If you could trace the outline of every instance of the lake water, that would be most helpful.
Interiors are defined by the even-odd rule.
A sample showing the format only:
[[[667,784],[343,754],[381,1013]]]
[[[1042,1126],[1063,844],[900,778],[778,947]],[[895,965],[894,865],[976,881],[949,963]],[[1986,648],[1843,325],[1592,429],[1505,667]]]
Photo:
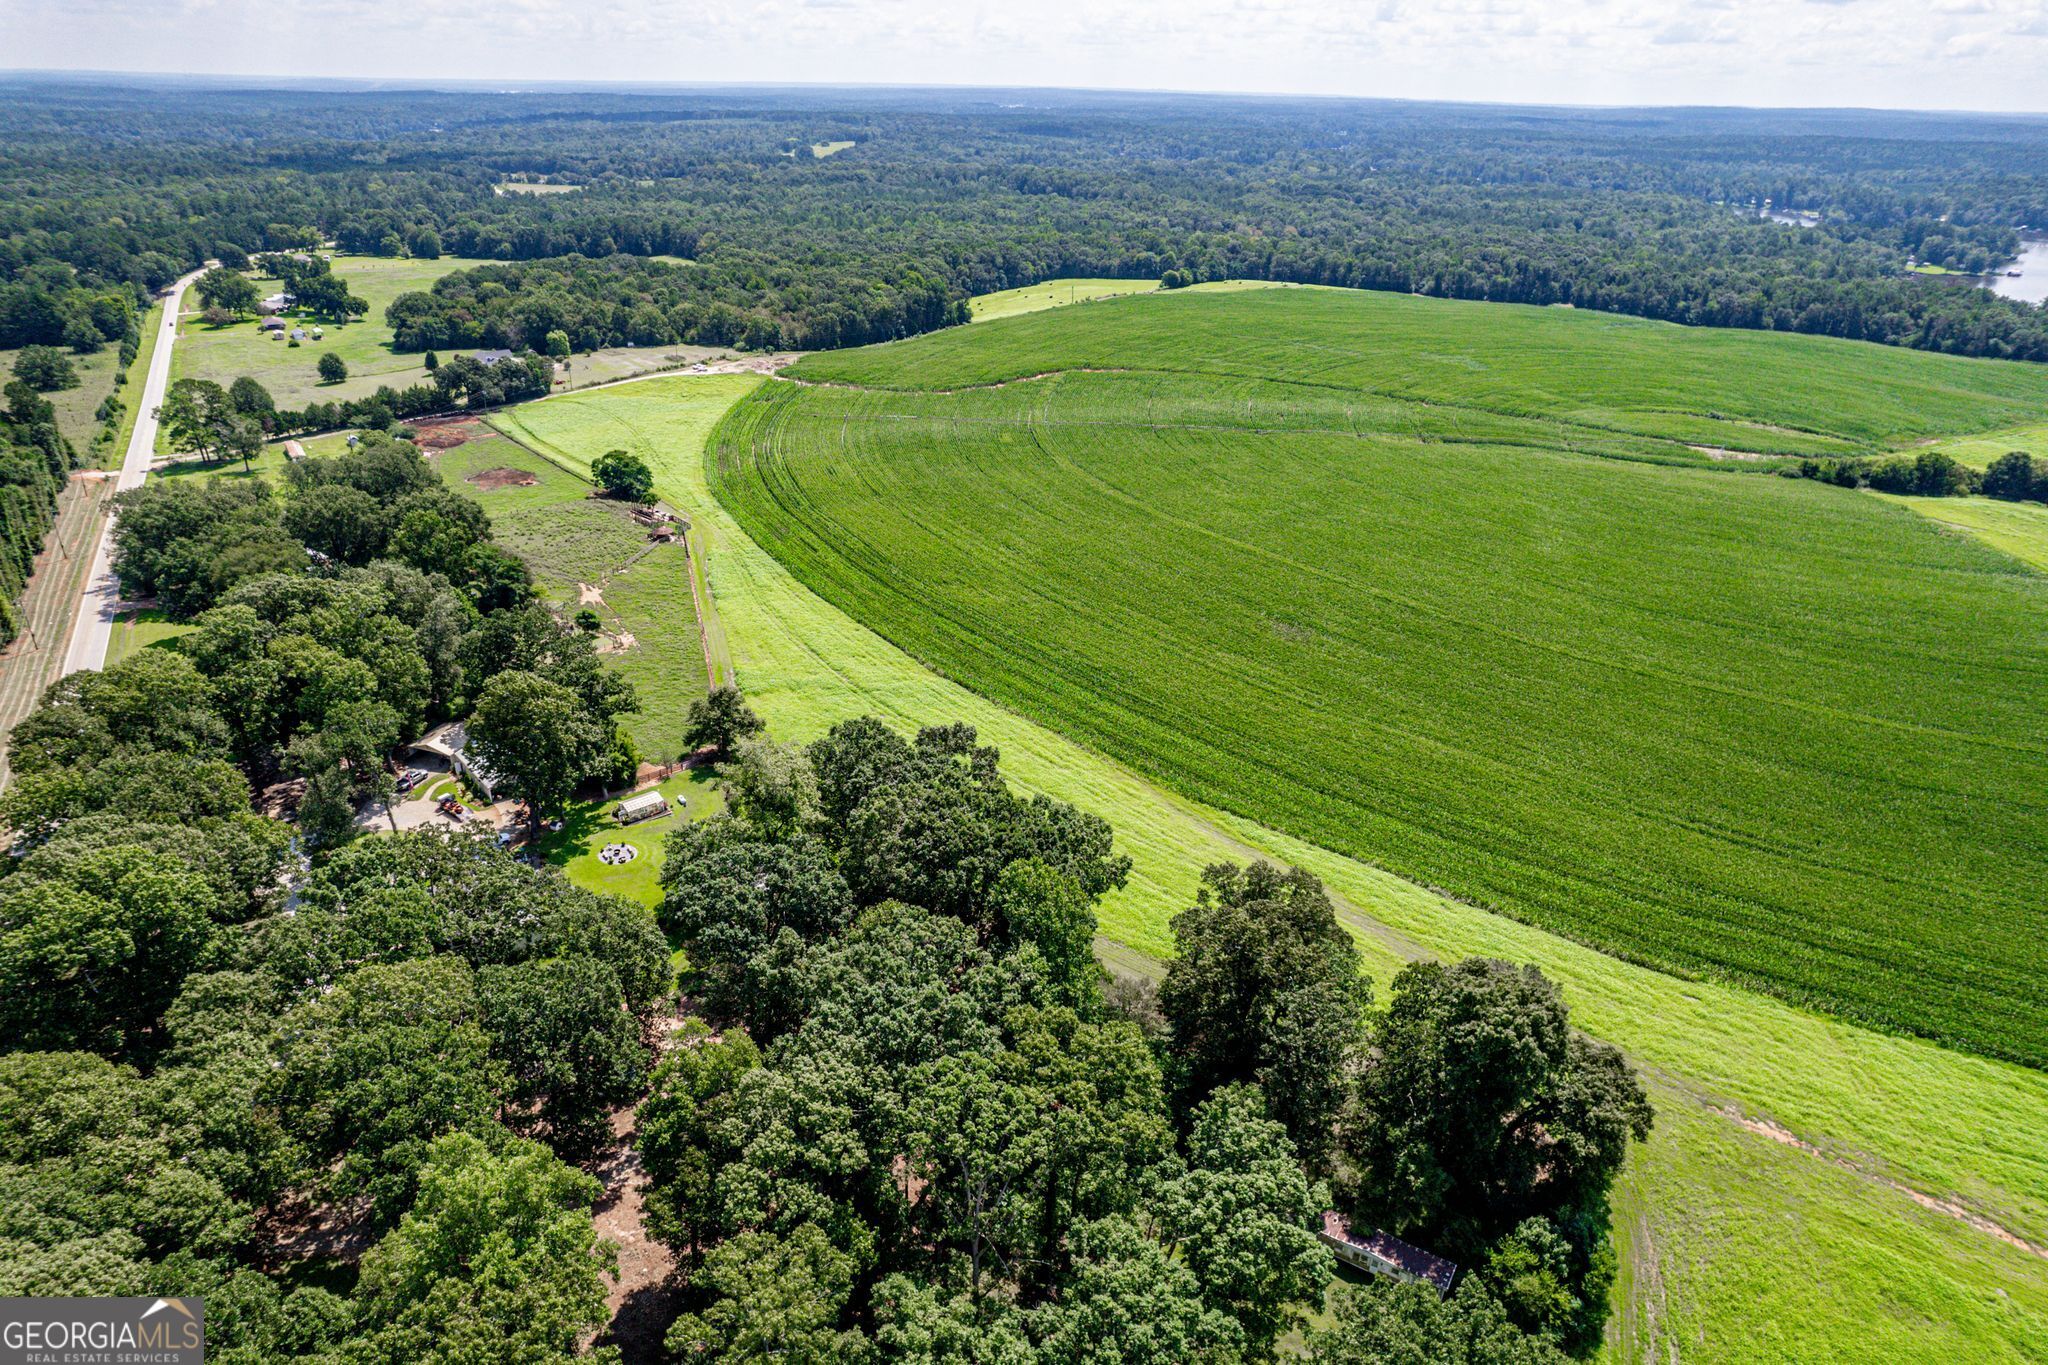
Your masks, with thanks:
[[[2021,273],[2020,278],[2013,278],[2002,273],[1987,280],[1988,285],[2000,296],[2036,303],[2048,301],[2048,236],[2023,239],[2020,258],[2016,264],[2008,264],[2004,270],[2018,269]]]

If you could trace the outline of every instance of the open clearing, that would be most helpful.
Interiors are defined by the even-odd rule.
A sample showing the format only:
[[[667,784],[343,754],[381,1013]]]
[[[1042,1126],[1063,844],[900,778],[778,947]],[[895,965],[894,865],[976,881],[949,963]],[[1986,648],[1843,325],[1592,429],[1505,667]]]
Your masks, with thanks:
[[[2048,506],[1976,497],[1918,497],[1874,495],[1908,507],[1933,522],[1972,537],[2043,572],[2048,574]]]
[[[2017,408],[2048,404],[2048,370],[1761,334],[1710,333],[1595,314],[1324,291],[1116,300],[859,351],[812,355],[740,407],[720,431],[717,494],[743,527],[824,596],[933,667],[1189,796],[1629,957],[1726,978],[1996,1055],[2048,1064],[2048,912],[2038,882],[2048,851],[2048,579],[1879,501],[1819,484],[1716,468],[1686,446],[1701,439],[1862,448],[2006,422]]]
[[[1159,280],[1153,279],[1066,278],[1019,288],[975,296],[969,303],[974,321],[985,321],[1110,297],[1153,292],[1160,288]]]
[[[337,255],[331,266],[370,307],[362,319],[344,324],[286,319],[293,326],[321,326],[325,337],[293,348],[284,340],[267,340],[253,317],[215,328],[199,320],[197,295],[189,296],[172,363],[172,379],[203,378],[227,386],[243,374],[263,382],[281,407],[299,409],[311,402],[364,398],[386,384],[398,390],[427,379],[421,353],[397,353],[390,350],[391,331],[384,321],[385,307],[401,293],[428,290],[437,279],[450,272],[492,262],[452,257],[427,260]],[[316,371],[321,355],[337,352],[348,365],[349,378],[337,384],[322,384]],[[275,279],[257,278],[258,290],[266,296],[283,288]]]
[[[1922,1191],[1950,1196],[2038,1243],[2048,1226],[2048,1076],[1855,1027],[1723,985],[1677,980],[1433,894],[1375,869],[1169,794],[1101,757],[938,676],[810,591],[744,534],[709,493],[701,443],[712,420],[761,381],[676,378],[528,404],[498,419],[563,459],[580,459],[619,445],[650,460],[661,496],[693,517],[717,610],[720,644],[778,740],[804,742],[843,718],[874,712],[906,728],[964,718],[1003,750],[1005,769],[1022,787],[1074,802],[1111,820],[1135,866],[1130,885],[1102,905],[1103,957],[1134,967],[1169,950],[1168,918],[1188,901],[1205,862],[1262,855],[1311,867],[1346,900],[1343,913],[1381,987],[1411,954],[1485,954],[1535,962],[1563,985],[1580,1025],[1626,1048],[1647,1070],[1661,1114],[1650,1142],[1629,1164],[1616,1231],[1624,1268],[1608,1359],[1760,1360],[2026,1360],[2048,1350],[2048,1281],[2042,1262],[1870,1180],[1729,1123],[1722,1106],[1774,1120],[1818,1146]]]
[[[1158,279],[1062,278],[1024,287],[974,296],[969,302],[973,322],[987,321],[1069,305],[1122,296],[1161,292],[1161,283]],[[1191,294],[1233,293],[1260,290],[1313,288],[1276,281],[1211,281],[1181,290]]]
[[[2039,423],[1934,443],[1927,448],[1948,454],[1959,462],[1974,468],[1983,469],[2000,456],[2012,451],[2022,451],[2031,455],[2038,461],[2048,459],[2048,423]]]
[[[106,665],[112,667],[144,649],[163,646],[166,642],[188,633],[195,628],[191,623],[175,621],[167,613],[155,608],[136,608],[124,612],[116,619],[111,632]]]
[[[676,760],[690,703],[707,691],[702,646],[691,602],[688,556],[680,544],[650,544],[645,528],[632,520],[623,504],[591,497],[590,483],[501,434],[477,424],[474,438],[430,456],[446,483],[480,502],[490,514],[497,541],[528,560],[546,597],[570,617],[587,601],[586,587],[595,587],[600,599],[592,605],[604,622],[606,662],[633,683],[643,710],[620,721],[647,762]]]

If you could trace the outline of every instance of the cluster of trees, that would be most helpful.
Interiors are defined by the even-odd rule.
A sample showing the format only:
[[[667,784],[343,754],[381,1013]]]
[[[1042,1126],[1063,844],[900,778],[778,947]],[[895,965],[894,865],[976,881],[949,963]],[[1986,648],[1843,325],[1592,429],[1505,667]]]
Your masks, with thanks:
[[[1317,879],[1265,865],[1209,868],[1196,903],[1174,921],[1177,955],[1159,989],[1104,980],[1091,955],[1096,900],[1128,875],[1104,822],[1049,799],[1016,797],[970,727],[929,728],[909,742],[872,718],[844,723],[802,751],[766,743],[731,697],[705,704],[701,739],[729,743],[728,812],[672,835],[660,917],[685,948],[706,1020],[663,1062],[639,1111],[651,1226],[689,1265],[686,1310],[668,1333],[671,1353],[690,1360],[1266,1361],[1320,1300],[1334,1267],[1316,1232],[1332,1206],[1457,1255],[1469,1271],[1448,1301],[1418,1286],[1375,1285],[1349,1297],[1310,1349],[1328,1362],[1384,1360],[1389,1341],[1430,1341],[1432,1361],[1548,1365],[1597,1344],[1610,1280],[1606,1194],[1630,1141],[1648,1133],[1650,1106],[1619,1055],[1572,1032],[1559,993],[1537,973],[1486,961],[1412,967],[1394,981],[1391,1010],[1368,1028],[1369,985]]]
[[[880,262],[856,296],[834,296],[829,280],[790,281],[781,291],[788,318],[733,302],[731,284],[720,272],[689,264],[616,255],[597,260],[574,255],[555,259],[478,267],[440,277],[431,291],[400,294],[385,311],[398,350],[470,346],[544,347],[550,334],[561,333],[569,347],[586,352],[613,345],[653,346],[683,343],[762,350],[850,346],[910,335],[969,320],[965,300],[942,274],[927,274],[915,262],[892,268]]]
[[[1864,113],[1754,115],[1730,111],[1573,111],[1533,121],[1520,111],[1381,104],[1074,94],[1011,110],[970,95],[771,92],[603,95],[312,94],[283,107],[221,92],[184,92],[174,114],[143,91],[42,89],[0,100],[16,153],[0,170],[0,303],[28,280],[120,295],[216,256],[231,264],[253,249],[303,251],[330,235],[347,249],[525,262],[430,293],[405,334],[415,346],[543,344],[546,311],[579,348],[623,340],[821,347],[880,339],[954,322],[964,296],[1070,274],[1202,280],[1238,276],[1610,309],[1690,323],[1823,333],[1968,354],[2048,358],[2048,317],[2040,308],[1903,274],[1908,258],[1972,270],[2011,251],[2016,225],[2048,223],[2048,158],[2027,130],[2006,120]],[[536,173],[580,187],[568,195],[497,194],[507,173]],[[783,155],[824,127],[858,146],[824,161]],[[1761,219],[1763,202],[1820,214],[1807,230]],[[672,272],[614,262],[620,256],[682,258]]]
[[[1980,495],[2008,501],[2048,502],[2048,461],[2038,461],[2026,451],[2012,451],[1997,458],[1980,472],[1939,451],[1927,451],[1911,456],[1893,456],[1877,458],[1806,459],[1786,470],[1796,476],[1824,481],[1845,487],[1869,487],[1886,493],[1926,496],[1953,496]]]
[[[149,290],[171,282],[179,273],[172,263],[169,275],[147,281],[110,280],[60,260],[39,259],[15,272],[7,271],[0,256],[0,348],[46,345],[82,354],[94,354],[106,344],[138,339],[138,313],[146,304]]]
[[[269,438],[354,427],[379,434],[406,419],[461,409],[478,410],[546,395],[552,389],[553,373],[548,360],[528,354],[489,364],[467,355],[434,362],[431,381],[397,390],[385,385],[363,398],[310,403],[303,409],[279,409],[273,396],[255,377],[243,376],[225,388],[211,380],[188,378],[173,382],[158,413],[171,449],[213,463],[250,462]],[[346,364],[333,351],[322,355],[318,372],[327,383],[347,378]]]
[[[78,673],[57,682],[10,738],[16,780],[0,804],[0,817],[15,832],[49,831],[105,807],[160,812],[168,818],[247,807],[250,790],[297,779],[297,817],[311,847],[324,853],[350,840],[361,803],[391,793],[387,755],[439,719],[472,715],[473,744],[538,818],[554,813],[583,779],[629,776],[640,761],[616,721],[638,707],[631,685],[603,668],[589,636],[566,625],[533,596],[525,563],[495,543],[481,506],[448,488],[408,443],[371,433],[348,455],[293,465],[283,495],[260,479],[159,479],[121,496],[113,565],[126,595],[151,598],[196,627],[172,649],[152,649],[101,673]]]
[[[289,829],[241,808],[188,821],[136,816],[109,809],[73,820],[0,868],[0,1178],[10,1213],[0,1233],[0,1291],[10,1295],[191,1294],[206,1298],[209,1358],[247,1365],[287,1359],[344,1365],[570,1359],[605,1318],[605,1278],[616,1254],[592,1232],[598,1182],[572,1164],[609,1132],[607,1113],[645,1088],[648,1021],[670,987],[669,951],[647,910],[526,867],[481,840],[418,831],[357,846],[298,879],[289,909],[281,893]],[[358,1262],[268,1273],[295,1222],[325,1208],[365,1245]]]

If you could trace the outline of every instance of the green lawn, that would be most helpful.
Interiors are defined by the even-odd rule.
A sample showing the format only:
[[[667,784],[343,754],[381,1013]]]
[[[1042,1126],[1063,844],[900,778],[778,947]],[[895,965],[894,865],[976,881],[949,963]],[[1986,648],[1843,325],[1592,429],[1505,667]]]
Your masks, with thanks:
[[[851,148],[857,144],[850,140],[839,140],[816,143],[812,144],[810,149],[814,159],[824,159]]]
[[[245,374],[263,382],[281,407],[300,408],[313,401],[336,401],[367,396],[383,385],[401,389],[427,378],[420,353],[394,353],[389,346],[391,334],[383,319],[386,306],[401,293],[429,289],[443,274],[489,262],[450,257],[431,260],[336,256],[332,267],[370,307],[364,318],[348,325],[287,319],[294,326],[322,326],[325,339],[290,347],[286,341],[266,340],[255,319],[244,319],[216,329],[199,320],[197,296],[190,296],[173,357],[172,378],[205,378],[226,386]],[[350,378],[338,384],[323,384],[316,371],[320,357],[331,350],[348,364]],[[267,296],[283,287],[277,280],[258,278],[258,289]]]
[[[1158,279],[1065,278],[1019,288],[976,296],[969,301],[974,321],[985,321],[1114,296],[1152,292],[1161,288]]]
[[[682,823],[701,820],[724,808],[724,798],[716,777],[709,768],[692,768],[661,783],[658,789],[671,800],[672,815],[621,826],[613,816],[619,797],[574,804],[564,815],[564,830],[546,835],[540,847],[548,863],[560,867],[572,882],[593,891],[615,894],[653,907],[660,900],[659,873],[664,858],[666,838]],[[597,856],[607,845],[625,843],[638,850],[638,857],[624,864],[606,864]]]
[[[1875,495],[1905,505],[1929,520],[1975,538],[2048,574],[2048,505],[2005,501],[1978,497],[1896,497],[1881,494]]]
[[[711,497],[701,458],[707,420],[760,384],[755,379],[674,378],[528,405],[501,417],[559,458],[574,460],[619,444],[654,462],[662,496],[695,516],[725,645],[746,691],[780,741],[804,742],[840,719],[871,712],[905,728],[962,718],[1003,751],[1005,771],[1024,789],[1071,801],[1110,820],[1134,866],[1129,886],[1102,904],[1104,936],[1158,957],[1170,948],[1166,920],[1191,898],[1200,867],[1217,859],[1265,856],[1310,867],[1331,884],[1380,988],[1408,956],[1488,954],[1537,963],[1563,986],[1581,1026],[1622,1046],[1654,1076],[1662,1115],[1650,1142],[1631,1160],[1617,1225],[1624,1272],[1608,1359],[1761,1360],[2022,1360],[2038,1354],[2048,1323],[2048,1265],[1952,1219],[1930,1214],[1872,1174],[1961,1201],[2041,1245],[2048,1230],[2048,1076],[1831,1020],[1732,987],[1669,977],[1428,892],[1385,873],[1164,792],[1103,758],[943,679],[815,595],[751,541]],[[1867,1173],[1862,1175],[1752,1134],[1704,1107],[1708,1103],[1771,1119]],[[1649,1304],[1681,1303],[1650,1318]]]
[[[194,629],[192,623],[175,621],[165,612],[151,607],[124,613],[117,618],[112,628],[106,661],[109,667],[130,657],[145,648],[161,645]]]

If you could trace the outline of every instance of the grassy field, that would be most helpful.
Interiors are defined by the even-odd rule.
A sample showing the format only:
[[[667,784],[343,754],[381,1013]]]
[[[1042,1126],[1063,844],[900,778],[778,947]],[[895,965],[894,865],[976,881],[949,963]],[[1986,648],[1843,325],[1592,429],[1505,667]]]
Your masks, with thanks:
[[[652,545],[619,503],[589,497],[591,484],[501,434],[480,428],[481,437],[431,457],[446,482],[480,502],[490,513],[497,541],[528,560],[546,596],[569,617],[588,604],[604,620],[606,662],[634,684],[642,709],[621,723],[648,762],[670,761],[679,757],[689,704],[707,691],[702,645],[691,603],[688,556],[680,545]],[[510,469],[535,481],[524,485],[479,476]]]
[[[810,586],[928,664],[1190,796],[1630,957],[1725,977],[1997,1055],[2048,1063],[2048,944],[2037,876],[2047,855],[2048,580],[1876,501],[1805,481],[1584,457],[1587,450],[1638,456],[1651,428],[1715,423],[1845,442],[1947,422],[1990,426],[2026,395],[2048,401],[2048,372],[1783,338],[1686,331],[1552,310],[1500,308],[1498,324],[1474,326],[1475,305],[1306,291],[1119,301],[801,362],[799,377],[879,388],[771,386],[734,414],[718,452],[721,501]],[[1802,379],[1864,367],[1842,414],[1820,409]],[[1523,418],[1532,383],[1575,412],[1572,426]],[[1660,406],[1680,386],[1717,405],[1697,415]],[[1912,404],[1883,381],[1904,372]],[[971,387],[1054,370],[1034,383]]]
[[[201,321],[196,311],[188,311],[181,324],[172,364],[172,379],[205,378],[226,386],[242,375],[252,375],[266,386],[281,407],[299,408],[316,401],[336,401],[367,396],[385,384],[400,389],[426,379],[420,353],[394,353],[390,348],[391,332],[384,322],[384,308],[401,293],[429,289],[443,274],[489,262],[450,257],[431,260],[337,256],[332,267],[370,307],[364,318],[349,324],[321,323],[325,339],[291,347],[284,341],[267,340],[253,318],[214,328]],[[321,383],[316,368],[321,356],[332,350],[348,364],[349,379],[335,385]],[[257,287],[266,295],[282,288],[279,281],[259,278]],[[289,318],[293,326],[314,326]],[[196,296],[187,303],[197,310]]]
[[[1024,788],[1075,802],[1110,819],[1135,866],[1130,885],[1102,905],[1103,957],[1135,966],[1169,951],[1168,918],[1188,901],[1205,862],[1262,855],[1311,867],[1330,883],[1380,985],[1412,956],[1488,954],[1535,962],[1563,985],[1580,1025],[1625,1047],[1652,1078],[1662,1116],[1650,1142],[1630,1163],[1617,1224],[1625,1271],[1608,1358],[1617,1364],[1677,1353],[1685,1360],[2029,1360],[2048,1344],[2048,1264],[1953,1218],[1927,1211],[1887,1181],[1949,1199],[2042,1245],[2048,1235],[2048,1076],[1831,1020],[1727,986],[1668,977],[1431,893],[1377,870],[1175,796],[938,676],[812,593],[743,533],[710,495],[699,447],[710,420],[760,383],[750,378],[673,379],[527,405],[505,416],[530,440],[569,460],[620,444],[653,463],[663,497],[694,516],[725,646],[743,684],[779,740],[803,742],[850,715],[876,713],[905,728],[963,718],[1003,749],[1005,770]],[[1776,1144],[1727,1119],[1722,1107],[1783,1125],[1826,1156]]]
[[[1024,287],[976,296],[969,301],[974,321],[985,321],[1110,297],[1153,292],[1161,288],[1157,279],[1064,278]]]
[[[1936,443],[1931,448],[1950,455],[1961,463],[1980,469],[1987,467],[1996,458],[2011,451],[2024,451],[2039,460],[2048,460],[2048,422],[2010,428]]]
[[[810,150],[814,159],[824,159],[851,148],[857,144],[850,140],[839,140],[811,144]]]
[[[101,426],[95,414],[103,399],[114,390],[114,377],[119,368],[118,347],[110,345],[91,355],[83,356],[65,352],[72,361],[79,382],[70,388],[42,393],[42,397],[52,404],[60,431],[76,448],[82,458],[87,456],[89,443]],[[18,349],[0,349],[0,384],[12,381]],[[147,371],[137,370],[134,385],[123,390],[124,398],[140,391],[140,377]]]
[[[1986,498],[1895,497],[1879,494],[1875,495],[1908,507],[1934,523],[1974,538],[2041,571],[2048,574],[2048,507],[2038,503],[2018,503]]]
[[[117,617],[111,631],[106,661],[108,668],[121,662],[144,649],[159,645],[189,632],[194,628],[190,623],[174,621],[166,612],[151,607],[126,612]]]

